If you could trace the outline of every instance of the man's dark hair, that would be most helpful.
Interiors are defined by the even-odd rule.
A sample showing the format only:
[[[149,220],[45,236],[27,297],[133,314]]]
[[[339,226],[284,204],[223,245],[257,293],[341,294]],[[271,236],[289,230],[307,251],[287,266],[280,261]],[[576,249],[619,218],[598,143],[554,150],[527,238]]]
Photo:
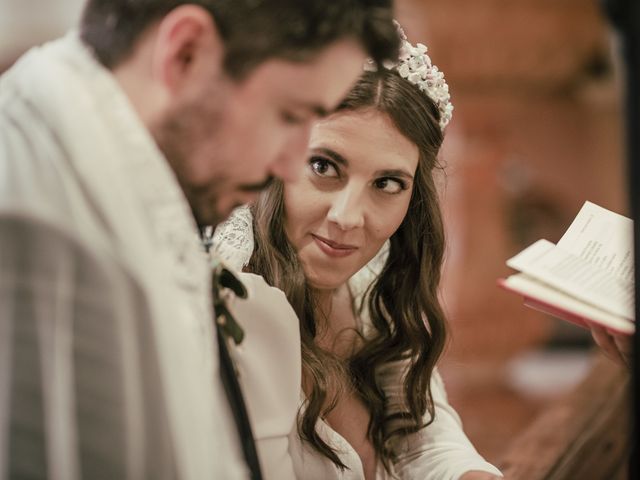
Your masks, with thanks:
[[[99,61],[108,68],[114,68],[131,54],[137,41],[146,29],[178,6],[185,4],[199,5],[210,12],[225,44],[225,58],[224,63],[227,73],[235,78],[240,78],[257,65],[270,58],[278,58],[292,61],[306,61],[333,42],[345,38],[352,38],[359,42],[371,58],[378,63],[388,59],[397,59],[399,41],[393,21],[392,0],[194,0],[190,1],[174,0],[88,0],[81,21],[81,37],[94,51]]]

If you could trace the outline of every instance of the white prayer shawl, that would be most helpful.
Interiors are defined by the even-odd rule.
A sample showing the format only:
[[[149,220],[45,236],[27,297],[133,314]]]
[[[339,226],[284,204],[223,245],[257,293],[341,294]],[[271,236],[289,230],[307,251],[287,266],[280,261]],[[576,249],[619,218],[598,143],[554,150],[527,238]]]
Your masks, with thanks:
[[[97,63],[74,33],[28,53],[0,79],[0,479],[22,473],[62,480],[85,478],[129,478],[233,479],[247,477],[233,421],[220,384],[212,318],[209,269],[189,206],[169,166],[112,75]]]

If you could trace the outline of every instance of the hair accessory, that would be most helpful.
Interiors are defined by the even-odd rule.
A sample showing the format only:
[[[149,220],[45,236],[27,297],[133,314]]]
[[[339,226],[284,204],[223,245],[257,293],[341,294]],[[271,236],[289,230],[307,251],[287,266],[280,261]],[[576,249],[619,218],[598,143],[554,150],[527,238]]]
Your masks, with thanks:
[[[428,49],[424,44],[418,43],[414,46],[409,42],[402,28],[398,22],[394,21],[401,39],[400,53],[398,62],[384,63],[385,68],[398,70],[399,75],[415,85],[437,104],[440,114],[440,129],[444,129],[452,118],[453,106],[450,100],[449,88],[445,80],[444,75],[432,61],[427,53]],[[365,65],[365,70],[375,70],[375,64],[369,60]]]

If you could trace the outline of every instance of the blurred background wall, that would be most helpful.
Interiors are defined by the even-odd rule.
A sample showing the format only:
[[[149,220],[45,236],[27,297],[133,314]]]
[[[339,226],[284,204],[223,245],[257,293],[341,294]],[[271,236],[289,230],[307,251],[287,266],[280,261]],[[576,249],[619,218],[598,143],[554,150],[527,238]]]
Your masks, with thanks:
[[[442,198],[446,216],[449,243],[443,292],[451,323],[452,340],[441,368],[454,406],[459,410],[469,436],[490,460],[497,461],[510,440],[530,422],[547,404],[581,380],[589,368],[591,343],[588,333],[522,306],[521,299],[496,287],[496,278],[510,274],[504,261],[539,237],[557,241],[586,199],[618,212],[627,213],[622,155],[619,95],[612,38],[594,0],[397,0],[397,16],[412,41],[428,44],[433,61],[445,72],[455,105],[454,118],[449,127],[442,155],[447,174],[442,179]],[[0,71],[9,66],[27,47],[60,35],[77,20],[83,0],[0,0]]]
[[[32,45],[57,37],[73,25],[78,17],[83,4],[85,0],[0,0],[0,70],[7,67],[19,54]]]
[[[398,17],[411,40],[428,44],[432,60],[443,70],[450,85],[455,109],[442,156],[447,174],[443,182],[442,197],[447,219],[449,247],[443,292],[450,317],[453,338],[442,366],[451,401],[461,414],[467,432],[486,456],[496,462],[508,442],[554,399],[579,383],[590,368],[592,343],[588,332],[524,307],[520,298],[496,287],[496,279],[510,273],[504,261],[539,238],[558,241],[586,199],[620,213],[627,213],[619,97],[620,91],[614,40],[595,0],[397,0]]]

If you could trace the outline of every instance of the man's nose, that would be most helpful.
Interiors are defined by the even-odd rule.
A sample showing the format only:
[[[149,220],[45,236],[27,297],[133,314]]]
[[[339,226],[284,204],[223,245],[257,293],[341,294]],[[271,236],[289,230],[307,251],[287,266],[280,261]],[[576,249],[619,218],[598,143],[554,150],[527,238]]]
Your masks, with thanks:
[[[306,163],[310,134],[312,126],[312,122],[307,122],[299,127],[283,145],[281,153],[274,164],[271,173],[286,182],[296,181],[301,175]]]

